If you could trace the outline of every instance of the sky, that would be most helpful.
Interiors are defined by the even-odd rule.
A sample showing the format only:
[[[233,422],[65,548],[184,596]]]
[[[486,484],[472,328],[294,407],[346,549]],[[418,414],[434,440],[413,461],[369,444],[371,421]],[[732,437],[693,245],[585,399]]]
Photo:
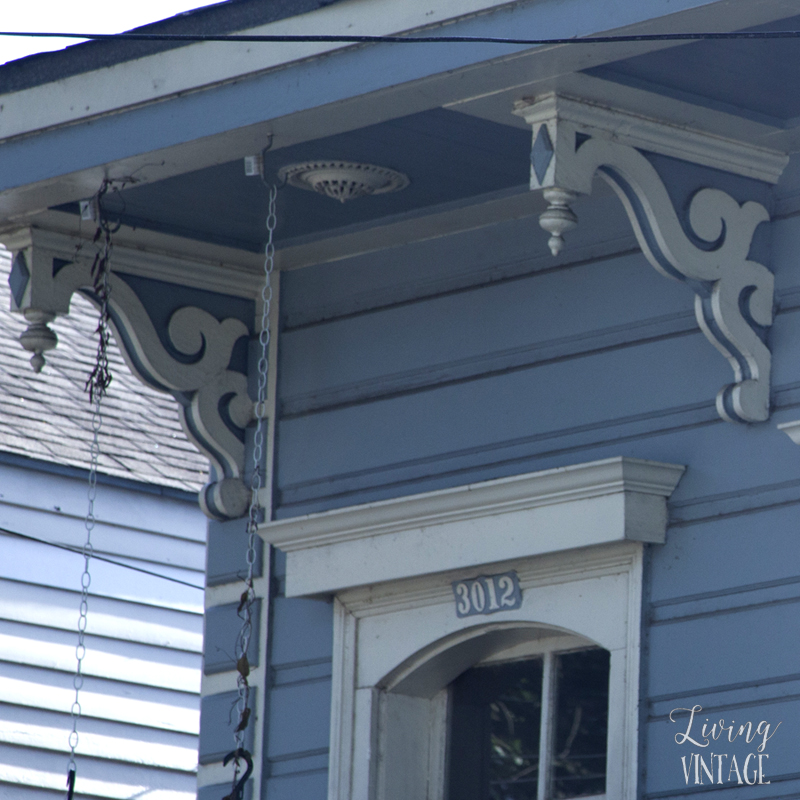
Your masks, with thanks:
[[[214,0],[136,0],[132,2],[116,2],[112,0],[82,0],[72,3],[61,0],[24,0],[20,2],[5,0],[0,18],[0,30],[9,31],[42,32],[117,33],[192,9],[214,4]],[[0,64],[31,54],[64,48],[81,40],[13,37],[0,36]]]

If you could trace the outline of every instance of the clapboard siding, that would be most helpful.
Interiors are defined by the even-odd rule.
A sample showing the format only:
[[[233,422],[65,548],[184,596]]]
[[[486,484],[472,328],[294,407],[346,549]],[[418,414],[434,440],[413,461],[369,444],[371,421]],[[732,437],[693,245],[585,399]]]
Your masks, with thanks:
[[[87,675],[80,699],[83,712],[90,717],[198,735],[197,700],[194,693],[184,693],[138,685],[134,692],[130,683]],[[57,674],[29,665],[5,663],[3,667],[3,677],[0,683],[0,703],[11,704],[60,712],[69,707],[74,697],[72,675],[68,673]]]
[[[686,333],[696,328],[691,311],[691,297],[682,285],[670,281],[660,298],[652,297],[649,303],[620,304],[611,326],[607,310],[594,301],[607,290],[609,281],[626,285],[630,295],[646,294],[653,278],[640,253],[571,267],[421,299],[372,312],[283,331],[282,352],[287,364],[302,365],[287,372],[282,399],[284,416],[321,409],[339,402],[357,402],[446,382],[568,358],[633,343],[644,338],[658,338]],[[330,358],[336,352],[349,353],[349,359]],[[385,331],[390,330],[403,334],[386,340]],[[413,346],[425,341],[425,349]]]
[[[293,514],[334,506],[423,491],[548,467],[563,453],[595,447],[614,441],[635,439],[716,420],[713,400],[719,387],[727,381],[726,366],[700,333],[599,353],[594,356],[549,363],[536,368],[482,377],[476,380],[280,422],[278,440],[281,456],[278,483],[280,515],[287,506]],[[633,381],[650,387],[651,394],[644,403],[628,389]],[[687,371],[687,365],[699,372],[696,380],[674,380]],[[310,465],[303,454],[312,450],[319,454]]]
[[[96,552],[104,557],[110,557],[127,566],[95,571],[92,586],[92,596],[129,601],[141,606],[150,606],[194,613],[195,600],[190,598],[195,590],[164,579],[157,575],[163,575],[201,588],[202,575],[198,571],[128,558],[101,552],[98,545]],[[40,559],[42,544],[4,535],[3,540],[4,553],[8,553],[8,560],[0,565],[0,574],[4,579],[74,592],[79,583],[82,561],[76,561],[74,555],[64,550],[49,549],[50,559]],[[30,560],[39,561],[35,576],[31,580]],[[33,528],[41,533],[42,528]]]
[[[767,747],[769,785],[728,789],[731,800],[796,796],[800,788],[793,750],[800,716],[800,644],[792,633],[800,606],[800,572],[796,536],[800,505],[800,452],[773,423],[800,417],[800,267],[795,259],[800,242],[800,171],[794,163],[772,197],[752,182],[734,180],[720,186],[743,196],[749,191],[783,215],[758,232],[752,257],[768,257],[776,277],[776,317],[768,339],[773,355],[773,419],[765,425],[735,425],[721,421],[714,406],[716,393],[733,378],[728,364],[703,336],[694,320],[692,292],[655,272],[631,246],[630,229],[616,200],[605,194],[581,201],[578,228],[557,260],[549,257],[536,222],[530,217],[288,273],[282,276],[275,515],[284,517],[619,455],[688,465],[671,502],[667,545],[648,548],[642,660],[642,796],[679,798],[697,791],[685,782],[669,711],[697,703],[719,718],[783,723]],[[290,710],[273,703],[271,717],[281,711],[286,729],[277,734],[280,758],[315,765],[301,742],[325,742],[324,722],[315,730],[292,720]],[[713,172],[696,177],[668,160],[660,160],[676,200],[699,180],[715,183]],[[278,770],[269,783],[268,800],[284,796]],[[304,796],[323,799],[322,780]]]
[[[114,721],[93,719],[87,715],[81,722],[79,731],[81,751],[85,757],[132,763],[143,766],[190,772],[196,767],[196,740],[194,736],[171,731],[148,729],[138,726],[126,726],[122,728]],[[59,753],[63,747],[63,730],[69,726],[69,715],[27,708],[25,712],[24,724],[20,724],[15,708],[11,706],[0,711],[0,741],[13,741],[18,745]]]
[[[644,795],[649,798],[681,798],[703,790],[684,775],[679,757],[705,751],[691,745],[676,746],[674,735],[685,730],[686,712],[682,724],[669,721],[671,709],[702,705],[701,721],[769,722],[774,734],[766,748],[765,777],[771,784],[750,787],[724,783],[731,800],[798,796],[800,789],[794,733],[800,723],[800,701],[797,640],[791,635],[800,607],[800,572],[796,536],[800,499],[797,449],[773,427],[774,422],[798,417],[800,366],[796,357],[800,325],[798,306],[800,275],[795,256],[800,227],[800,218],[791,215],[771,223],[771,267],[776,277],[777,315],[768,339],[773,355],[773,425],[723,426],[715,437],[712,429],[698,430],[699,442],[679,460],[690,466],[671,504],[671,522],[665,547],[651,549],[645,659]],[[740,765],[757,744],[723,739],[707,749],[736,756]],[[776,208],[797,192],[796,163],[776,191]]]
[[[492,247],[479,244],[480,236],[494,238],[490,228],[408,246],[405,263],[426,266],[416,298],[404,283],[394,304],[388,301],[387,270],[383,253],[289,273],[283,277],[278,429],[277,516],[294,515],[542,468],[563,462],[570,452],[717,421],[712,402],[721,385],[730,380],[729,367],[700,332],[692,314],[692,295],[687,287],[656,274],[640,253],[620,252],[544,268],[533,255],[526,271],[465,285],[462,255],[475,266],[477,252],[484,270],[491,270]],[[592,207],[585,204],[586,229],[595,219],[604,237],[620,241],[623,229],[622,209],[601,196]],[[544,243],[529,219],[512,223],[497,259],[521,252],[520,239],[538,256]],[[347,287],[364,302],[371,289],[381,305],[355,313],[343,295]],[[314,315],[301,313],[301,300],[314,306]],[[634,384],[650,387],[647,395],[629,390]],[[329,292],[327,306],[322,304],[319,284]],[[330,271],[336,271],[341,282],[333,287]]]
[[[285,555],[279,551],[274,551],[271,560],[272,588],[268,648],[269,667],[265,689],[264,716],[264,763],[261,796],[267,800],[278,800],[302,797],[322,798],[326,797],[332,658],[332,602],[325,599],[285,598]]]
[[[80,793],[81,797],[100,798],[104,800],[128,800],[133,797],[139,797],[156,800],[188,800],[194,797],[194,789],[188,790],[186,772],[167,769],[156,769],[143,765],[138,765],[127,760],[117,761],[88,757],[80,761]],[[10,796],[27,800],[27,785],[35,787],[33,796],[38,796],[36,789],[50,790],[46,796],[51,800],[65,798],[66,757],[64,753],[57,753],[30,746],[10,746],[0,743],[0,762],[3,766],[3,797]]]
[[[530,214],[463,233],[431,238],[399,246],[282,274],[282,286],[288,291],[281,295],[281,314],[285,328],[291,329],[325,320],[374,310],[466,288],[488,285],[496,281],[559,269],[567,265],[638,250],[632,231],[608,187],[601,181],[595,181],[595,197],[578,199],[574,207],[583,222],[570,236],[570,248],[554,259],[547,248],[547,237]]]
[[[78,789],[81,796],[104,798],[146,797],[150,800],[190,800],[195,794],[203,631],[203,595],[204,519],[189,497],[180,500],[113,486],[99,486],[97,507],[99,522],[92,534],[96,554],[122,563],[92,560],[88,620],[78,748]],[[0,561],[0,796],[17,800],[63,797],[71,706],[75,695],[73,683],[82,555],[0,532],[3,557]],[[80,509],[85,513],[86,485],[82,479],[1,465],[0,525],[60,545],[80,546],[86,536]],[[158,576],[174,577],[194,586],[178,584]]]
[[[87,629],[95,636],[122,639],[128,642],[175,649],[197,654],[202,650],[202,627],[195,614],[107,598],[93,594],[91,627]],[[80,593],[7,580],[0,583],[0,619],[72,632],[75,625],[75,609],[80,601]]]
[[[202,543],[164,534],[159,531],[148,531],[139,529],[139,520],[134,518],[132,527],[128,528],[121,522],[109,524],[103,521],[97,522],[98,553],[119,556],[153,564],[178,567],[202,573],[204,562],[204,547]],[[75,517],[46,510],[42,513],[30,508],[11,508],[5,509],[0,519],[0,526],[15,531],[20,531],[38,538],[47,538],[47,531],[57,526],[63,544],[81,547],[86,538],[83,517]],[[98,515],[103,513],[103,502],[98,502]],[[60,483],[51,496],[59,497]]]

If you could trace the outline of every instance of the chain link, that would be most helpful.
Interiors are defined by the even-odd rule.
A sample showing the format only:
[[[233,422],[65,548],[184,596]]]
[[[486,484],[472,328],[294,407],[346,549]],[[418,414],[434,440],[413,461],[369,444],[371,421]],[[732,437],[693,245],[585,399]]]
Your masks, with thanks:
[[[257,555],[256,545],[257,530],[262,510],[258,494],[264,483],[263,469],[262,465],[265,445],[265,423],[267,415],[267,386],[269,362],[270,331],[269,322],[273,292],[271,284],[275,255],[274,234],[277,223],[276,210],[277,186],[269,186],[269,202],[266,223],[268,237],[265,248],[264,269],[264,281],[261,294],[261,321],[259,335],[259,358],[257,368],[257,397],[255,407],[256,425],[253,440],[253,466],[250,484],[251,494],[247,525],[247,547],[246,554],[247,574],[244,591],[241,596],[238,610],[242,621],[242,627],[237,639],[236,652],[238,677],[237,681],[239,722],[234,733],[235,751],[240,751],[244,745],[244,738],[250,715],[250,688],[248,677],[250,668],[247,654],[252,633],[253,606],[256,598],[254,587],[254,572]],[[240,766],[238,756],[234,760],[233,786],[236,787]]]
[[[101,401],[106,388],[89,387],[92,406],[90,460],[87,497],[88,505],[85,521],[86,539],[81,552],[84,558],[84,567],[81,576],[81,595],[78,624],[78,642],[76,646],[76,671],[72,681],[76,696],[71,707],[72,729],[68,737],[70,752],[68,763],[68,781],[71,797],[76,769],[75,754],[79,742],[78,725],[81,715],[80,692],[84,685],[83,662],[86,654],[85,637],[88,619],[88,603],[91,580],[90,561],[93,554],[92,533],[96,525],[94,510],[97,492],[97,476],[100,451],[99,437],[102,426]],[[107,345],[109,336],[108,327],[109,315],[108,300],[110,289],[108,277],[110,248],[108,237],[104,245],[101,282],[102,290],[98,293],[101,303],[98,327],[99,343],[95,370],[101,369],[108,370]]]

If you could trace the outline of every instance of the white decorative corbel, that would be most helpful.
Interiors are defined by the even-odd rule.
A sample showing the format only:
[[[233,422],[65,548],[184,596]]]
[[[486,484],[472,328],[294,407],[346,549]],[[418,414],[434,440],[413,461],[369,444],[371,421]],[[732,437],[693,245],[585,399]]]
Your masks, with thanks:
[[[551,234],[549,244],[554,256],[562,249],[564,234],[579,223],[570,205],[577,196],[590,193],[595,174],[605,179],[621,200],[645,257],[663,275],[687,283],[696,293],[695,310],[699,325],[711,343],[729,360],[736,382],[723,387],[717,395],[717,409],[723,420],[745,422],[765,421],[769,416],[770,352],[764,341],[765,330],[772,324],[774,280],[770,270],[748,258],[755,228],[770,218],[764,206],[752,201],[741,204],[720,189],[703,188],[690,199],[687,223],[693,238],[685,230],[661,178],[644,153],[652,152],[772,183],[777,181],[788,160],[785,155],[549,93],[533,103],[519,103],[514,111],[532,125],[531,189],[541,189],[549,205],[540,218],[540,225]]]
[[[237,518],[245,514],[251,495],[243,480],[245,453],[245,429],[253,418],[254,405],[248,394],[246,375],[229,367],[235,344],[251,332],[243,320],[231,316],[220,320],[206,310],[193,306],[178,307],[171,315],[164,330],[158,330],[140,297],[113,264],[109,278],[111,327],[125,359],[132,371],[144,382],[157,389],[171,393],[178,400],[181,420],[187,435],[212,464],[211,481],[200,491],[200,505],[208,516],[219,519]],[[72,294],[78,290],[94,303],[92,272],[93,252],[89,245],[77,249],[75,240],[61,234],[29,228],[3,238],[14,254],[10,279],[12,311],[21,312],[31,324],[21,336],[22,346],[34,353],[31,364],[38,372],[44,364],[43,352],[57,345],[56,334],[46,325],[58,315],[68,314]],[[115,256],[125,255],[115,248]]]

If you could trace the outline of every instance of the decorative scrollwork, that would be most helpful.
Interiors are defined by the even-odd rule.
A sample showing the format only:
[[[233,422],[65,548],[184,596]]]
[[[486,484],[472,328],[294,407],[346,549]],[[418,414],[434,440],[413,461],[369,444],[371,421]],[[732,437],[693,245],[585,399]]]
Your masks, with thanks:
[[[193,305],[176,308],[160,333],[143,301],[112,265],[110,302],[111,326],[128,366],[144,382],[161,391],[169,392],[178,399],[181,421],[188,436],[211,463],[211,481],[200,491],[200,504],[207,515],[221,520],[244,516],[251,496],[243,480],[245,453],[245,429],[253,418],[254,405],[248,394],[246,374],[231,368],[231,357],[238,340],[251,334],[247,324],[234,316],[218,319],[208,311]],[[74,241],[63,235],[28,228],[7,242],[21,257],[14,259],[26,268],[13,275],[12,304],[32,324],[22,336],[22,345],[34,352],[33,368],[44,363],[42,352],[56,345],[55,334],[45,325],[57,315],[68,313],[71,297],[77,290],[96,303],[92,288],[91,259],[76,251]]]
[[[568,204],[579,194],[590,194],[593,176],[600,175],[612,188],[622,202],[645,258],[663,275],[686,283],[695,291],[695,312],[700,328],[712,344],[726,357],[734,373],[734,382],[721,388],[716,399],[717,412],[727,421],[758,422],[769,418],[771,354],[764,340],[766,330],[773,322],[774,275],[764,266],[747,258],[756,227],[770,218],[764,206],[751,200],[742,204],[721,190],[706,187],[695,193],[689,204],[687,226],[697,243],[687,234],[658,172],[639,148],[621,141],[615,130],[597,128],[598,118],[608,125],[615,122],[614,112],[588,109],[588,124],[580,123],[580,102],[568,101],[565,115],[551,95],[538,110],[536,104],[518,110],[534,127],[534,152],[539,141],[555,142],[551,153],[541,146],[532,156],[531,187],[543,189],[550,205],[540,218],[541,226],[551,234],[550,246],[555,255],[563,246],[563,234],[578,222]],[[647,122],[637,134],[642,139],[648,134],[655,143],[650,149],[659,151],[657,123]],[[618,127],[632,124],[624,114],[619,114]],[[709,160],[708,152],[702,152],[701,163]]]
[[[181,422],[188,436],[209,459],[217,480],[212,480],[200,493],[200,504],[207,516],[220,519],[240,517],[245,513],[250,497],[243,480],[245,452],[243,432],[253,417],[253,403],[248,396],[246,375],[228,368],[233,348],[238,340],[249,333],[247,326],[239,319],[229,318],[219,321],[205,310],[193,306],[181,307],[172,314],[167,325],[168,340],[178,352],[197,358],[190,363],[183,363],[169,354],[162,344],[157,331],[141,301],[119,276],[115,276],[112,291],[112,326],[119,342],[124,342],[123,354],[132,371],[148,384],[174,394],[179,401]]]

